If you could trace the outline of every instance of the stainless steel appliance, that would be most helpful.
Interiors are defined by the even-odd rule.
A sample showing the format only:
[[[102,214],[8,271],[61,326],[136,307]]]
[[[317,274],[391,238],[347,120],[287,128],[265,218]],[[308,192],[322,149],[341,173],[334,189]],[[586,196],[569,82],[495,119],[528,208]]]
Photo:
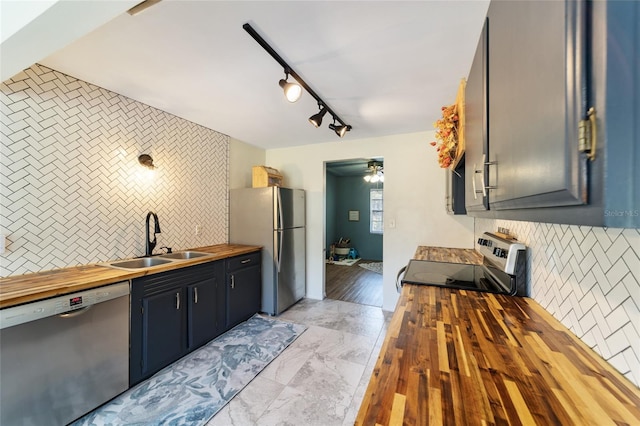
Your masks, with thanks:
[[[129,339],[129,281],[8,308],[0,310],[0,425],[64,425],[74,420],[128,389]]]
[[[483,265],[477,265],[417,260],[411,260],[405,269],[400,271],[399,278],[404,271],[404,276],[399,283],[441,286],[444,287],[506,294],[520,296],[530,296],[526,278],[526,247],[514,240],[506,239],[490,233],[485,233],[478,241],[480,247],[479,251],[483,256]]]
[[[303,297],[306,291],[305,262],[305,190],[283,188],[275,187],[234,189],[230,191],[230,243],[259,245],[263,246],[262,267],[262,311],[271,315],[278,315]]]

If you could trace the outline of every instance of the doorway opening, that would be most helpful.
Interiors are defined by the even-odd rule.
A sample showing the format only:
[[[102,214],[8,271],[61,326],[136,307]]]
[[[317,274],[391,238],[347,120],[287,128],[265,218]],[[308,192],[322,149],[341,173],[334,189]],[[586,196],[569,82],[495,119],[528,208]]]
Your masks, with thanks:
[[[325,163],[325,292],[327,298],[380,307],[382,306],[383,223],[384,201],[384,177],[383,158],[363,158]]]

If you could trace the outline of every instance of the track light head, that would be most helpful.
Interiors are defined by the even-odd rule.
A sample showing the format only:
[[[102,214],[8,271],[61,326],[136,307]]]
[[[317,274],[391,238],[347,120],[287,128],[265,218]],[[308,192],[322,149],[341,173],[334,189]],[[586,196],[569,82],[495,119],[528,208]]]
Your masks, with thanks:
[[[334,124],[329,124],[329,129],[334,130],[337,135],[341,138],[346,134],[346,132],[351,130],[351,126],[349,125],[341,125],[337,126]]]
[[[280,87],[282,87],[284,92],[285,96],[289,102],[296,102],[301,96],[302,92],[302,88],[299,84],[295,83],[291,83],[287,81],[288,77],[288,73],[287,72],[285,79],[281,79],[279,82]]]
[[[322,120],[324,116],[327,112],[327,110],[325,107],[321,107],[321,110],[317,113],[313,115],[309,118],[309,122],[317,128],[322,124]]]

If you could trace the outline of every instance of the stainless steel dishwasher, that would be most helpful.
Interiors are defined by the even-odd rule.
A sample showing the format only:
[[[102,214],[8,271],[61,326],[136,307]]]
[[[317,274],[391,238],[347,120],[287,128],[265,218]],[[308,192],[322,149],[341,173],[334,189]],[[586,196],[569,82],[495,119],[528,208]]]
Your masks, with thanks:
[[[65,425],[126,390],[128,386],[129,344],[129,281],[106,286],[17,306],[0,310],[0,425]]]

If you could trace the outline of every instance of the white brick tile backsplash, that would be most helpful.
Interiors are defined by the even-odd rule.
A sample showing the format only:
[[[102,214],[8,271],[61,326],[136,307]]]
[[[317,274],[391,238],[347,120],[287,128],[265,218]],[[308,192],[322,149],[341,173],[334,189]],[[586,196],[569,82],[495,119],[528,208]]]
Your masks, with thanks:
[[[507,228],[522,242],[529,247],[528,274],[533,298],[567,327],[636,385],[640,385],[640,229],[604,228],[501,220],[475,219],[476,238],[486,231],[495,231],[499,227]]]
[[[612,266],[605,274],[610,284],[613,285],[621,281],[624,276],[630,273],[629,269],[627,265],[620,256]]]
[[[0,188],[0,231],[8,236],[7,251],[0,258],[0,275],[5,276],[120,258],[144,255],[144,219],[148,211],[155,211],[159,216],[162,232],[158,237],[158,247],[164,245],[179,249],[227,242],[228,205],[228,136],[222,134],[93,85],[39,65],[35,65],[2,84],[0,92],[1,107]],[[136,160],[141,153],[151,154],[157,167],[154,178],[150,179]],[[202,235],[195,236],[195,224],[202,227]]]
[[[637,248],[638,252],[635,251],[632,249],[627,250],[623,256],[623,260],[628,268],[629,273],[631,274],[633,278],[636,282],[640,281],[640,259],[637,253],[640,252],[640,248]]]

